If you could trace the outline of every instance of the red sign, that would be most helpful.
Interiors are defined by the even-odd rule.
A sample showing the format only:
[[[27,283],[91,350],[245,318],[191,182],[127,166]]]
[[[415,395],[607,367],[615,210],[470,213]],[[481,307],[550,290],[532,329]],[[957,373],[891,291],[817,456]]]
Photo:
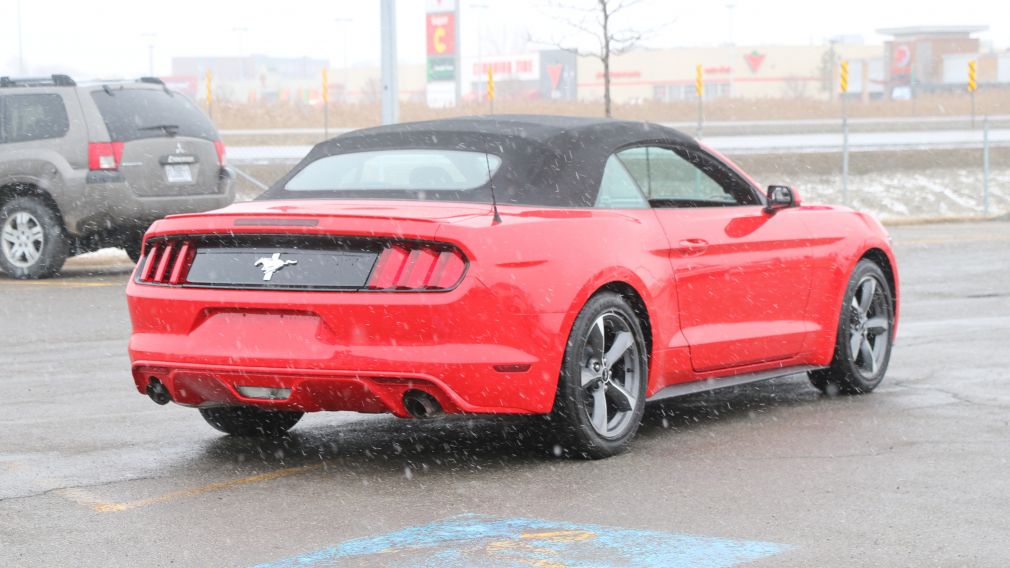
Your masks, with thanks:
[[[511,75],[516,74],[518,75],[534,73],[534,63],[532,59],[518,59],[516,60],[508,60],[484,62],[478,62],[473,64],[472,68],[475,75],[483,75],[487,73],[489,68],[494,75]]]
[[[611,71],[610,74],[611,79],[631,79],[640,78],[642,74],[641,71],[635,70],[630,71]],[[605,76],[603,72],[597,72],[596,77],[597,79],[601,79]]]
[[[551,83],[552,92],[558,90],[562,73],[564,69],[564,64],[553,64],[545,66],[547,70]]]
[[[426,36],[427,38],[427,56],[445,56],[454,55],[456,50],[455,41],[455,14],[451,12],[445,12],[443,13],[433,13],[427,14]]]
[[[744,55],[745,60],[752,73],[757,73],[766,57],[767,56],[756,51],[753,51],[752,53]]]
[[[892,67],[891,71],[892,75],[896,75],[907,74],[911,72],[912,49],[910,44],[902,44],[894,43],[892,50]]]
[[[721,74],[731,74],[731,67],[727,66],[719,66],[717,67],[708,67],[704,68],[704,72],[706,75]]]

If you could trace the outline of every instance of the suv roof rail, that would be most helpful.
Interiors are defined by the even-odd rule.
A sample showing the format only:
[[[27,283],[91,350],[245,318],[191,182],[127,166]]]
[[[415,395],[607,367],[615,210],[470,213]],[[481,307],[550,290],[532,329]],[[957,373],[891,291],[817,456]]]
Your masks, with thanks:
[[[155,85],[166,86],[163,80],[157,77],[147,76],[143,76],[138,79],[138,82],[144,83],[157,84]]]
[[[33,77],[13,78],[6,76],[0,78],[0,88],[21,87],[56,86],[59,87],[71,87],[76,86],[76,82],[68,75],[62,74],[54,74],[48,77]]]

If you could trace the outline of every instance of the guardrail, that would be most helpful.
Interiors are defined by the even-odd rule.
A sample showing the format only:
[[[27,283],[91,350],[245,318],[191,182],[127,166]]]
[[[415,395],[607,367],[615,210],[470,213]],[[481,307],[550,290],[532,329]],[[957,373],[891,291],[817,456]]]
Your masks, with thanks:
[[[727,128],[802,127],[823,126],[840,128],[841,122],[838,118],[813,119],[752,120],[734,121],[705,121],[706,128]],[[954,115],[946,116],[863,118],[849,118],[849,126],[921,125],[926,124],[940,125],[947,124],[970,124],[971,115]],[[219,130],[222,136],[234,137],[245,136],[324,136],[324,128],[262,128],[260,129],[229,129]],[[662,122],[666,126],[692,132],[698,123],[692,121]],[[1010,122],[1010,115],[993,115],[988,117],[991,123]],[[329,128],[329,134],[334,136],[354,130],[354,128]]]
[[[984,134],[982,130],[942,130],[936,131],[902,132],[875,132],[849,133],[849,147],[854,152],[881,151],[926,150],[969,148],[983,148]],[[843,135],[836,133],[817,133],[813,134],[795,134],[712,136],[704,139],[705,143],[726,154],[776,154],[841,152]],[[293,163],[305,157],[312,145],[263,145],[259,146],[228,146],[228,156],[230,161],[237,164],[262,163]],[[1010,129],[989,129],[989,145],[994,146],[1010,146]]]

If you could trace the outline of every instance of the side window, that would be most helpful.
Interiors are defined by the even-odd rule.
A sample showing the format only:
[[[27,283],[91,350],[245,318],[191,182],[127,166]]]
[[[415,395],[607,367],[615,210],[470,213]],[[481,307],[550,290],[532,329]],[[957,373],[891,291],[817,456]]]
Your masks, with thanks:
[[[61,96],[57,94],[35,94],[33,95],[9,95],[4,97],[2,122],[4,130],[2,139],[8,143],[21,142],[62,137],[69,131],[69,120]]]
[[[639,186],[616,155],[612,155],[606,162],[599,191],[597,197],[595,207],[599,208],[624,209],[634,209],[649,208],[649,204],[640,191]]]
[[[633,148],[621,151],[617,155],[654,206],[690,207],[721,206],[756,203],[750,189],[731,179],[727,174],[705,160],[701,155],[687,150],[650,146]]]

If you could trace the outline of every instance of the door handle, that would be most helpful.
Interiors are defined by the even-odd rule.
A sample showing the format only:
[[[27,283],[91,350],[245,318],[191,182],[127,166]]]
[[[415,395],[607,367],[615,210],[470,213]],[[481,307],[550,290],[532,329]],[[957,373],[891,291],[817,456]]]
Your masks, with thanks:
[[[679,251],[681,255],[686,257],[691,256],[698,256],[704,254],[709,246],[708,242],[702,239],[687,239],[679,241]]]

